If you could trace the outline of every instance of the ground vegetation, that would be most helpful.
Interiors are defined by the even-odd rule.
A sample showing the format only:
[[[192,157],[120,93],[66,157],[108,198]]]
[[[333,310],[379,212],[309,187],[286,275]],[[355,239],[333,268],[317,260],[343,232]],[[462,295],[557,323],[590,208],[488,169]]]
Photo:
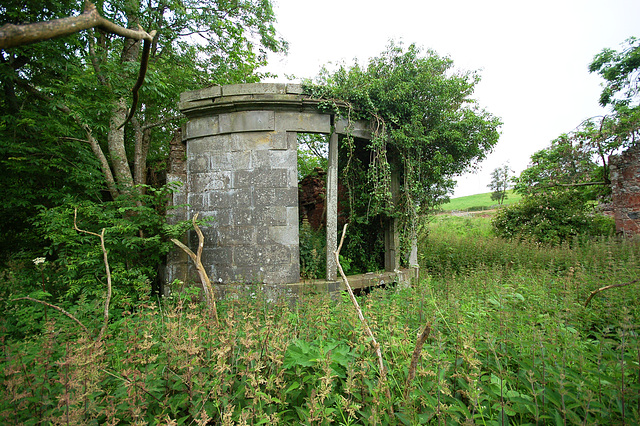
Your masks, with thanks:
[[[188,291],[162,302],[150,298],[128,305],[120,318],[110,323],[101,344],[94,342],[101,320],[84,329],[63,314],[41,305],[30,308],[43,313],[44,330],[16,340],[20,327],[3,322],[0,416],[6,424],[41,422],[97,424],[379,424],[635,424],[639,421],[640,389],[637,359],[640,349],[637,328],[637,285],[633,284],[596,293],[586,308],[585,303],[595,290],[607,286],[635,280],[640,250],[637,240],[600,239],[583,246],[560,245],[550,249],[534,243],[508,241],[492,236],[489,218],[439,215],[420,235],[421,280],[412,287],[387,287],[357,298],[362,312],[379,345],[387,379],[380,381],[379,359],[347,295],[332,300],[325,294],[304,294],[296,304],[275,302],[255,289],[218,304],[219,324],[207,314],[208,308]],[[50,271],[42,264],[45,280]]]

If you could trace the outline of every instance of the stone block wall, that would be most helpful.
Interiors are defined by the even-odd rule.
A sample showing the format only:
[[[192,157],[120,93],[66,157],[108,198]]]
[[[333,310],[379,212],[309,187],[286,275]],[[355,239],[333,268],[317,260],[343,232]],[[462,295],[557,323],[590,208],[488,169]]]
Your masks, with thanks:
[[[210,269],[209,273],[212,281],[220,283],[239,282],[298,282],[299,276],[297,178],[297,142],[295,133],[276,132],[276,113],[272,111],[240,111],[220,115],[213,122],[209,116],[190,120],[186,127],[188,175],[188,203],[193,214],[200,212],[201,219],[211,219],[210,226],[203,229],[206,241],[202,260]],[[278,120],[287,119],[278,113]]]
[[[610,173],[612,188],[612,202],[617,232],[631,235],[636,234],[640,234],[640,146],[636,145],[628,149],[624,152],[610,158]]]
[[[211,221],[202,228],[205,239],[202,261],[213,284],[240,284],[245,283],[282,284],[299,283],[299,245],[297,159],[297,132],[330,134],[333,126],[334,132],[330,142],[332,149],[337,150],[337,136],[348,131],[355,137],[370,138],[370,122],[350,122],[319,111],[319,100],[310,99],[302,93],[301,86],[293,84],[258,83],[211,87],[181,94],[180,109],[189,119],[182,132],[182,141],[186,146],[186,163],[177,165],[169,174],[169,180],[184,182],[183,189],[174,195],[174,204],[187,203],[189,207],[176,217],[189,220],[198,212],[199,218]],[[193,268],[184,255],[174,251],[168,258],[165,282],[197,280]],[[337,217],[337,202],[335,196],[328,196],[327,217]],[[195,253],[198,242],[194,232],[185,241]],[[327,241],[337,239],[336,226],[327,226]],[[332,166],[330,161],[330,171],[337,175],[337,162]],[[329,185],[331,194],[337,194],[337,186]],[[327,270],[336,270],[328,263]]]

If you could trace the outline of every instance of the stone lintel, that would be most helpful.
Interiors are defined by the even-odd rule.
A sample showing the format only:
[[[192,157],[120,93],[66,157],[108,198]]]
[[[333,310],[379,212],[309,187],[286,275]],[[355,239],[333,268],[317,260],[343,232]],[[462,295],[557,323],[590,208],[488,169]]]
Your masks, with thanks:
[[[370,121],[366,120],[362,120],[352,121],[351,123],[345,118],[340,117],[336,120],[335,125],[335,131],[340,135],[345,135],[349,134],[357,138],[370,140],[372,134]]]

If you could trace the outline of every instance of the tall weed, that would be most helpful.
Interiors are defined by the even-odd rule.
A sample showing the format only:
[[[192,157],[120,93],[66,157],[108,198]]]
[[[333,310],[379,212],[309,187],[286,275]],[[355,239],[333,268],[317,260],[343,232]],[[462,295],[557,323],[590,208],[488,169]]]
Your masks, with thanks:
[[[388,372],[386,383],[380,383],[376,356],[346,295],[334,300],[324,294],[300,295],[296,303],[273,303],[255,287],[235,299],[219,301],[219,326],[209,318],[197,295],[187,292],[163,301],[148,299],[122,304],[123,313],[112,321],[103,343],[98,345],[79,333],[76,326],[50,310],[42,332],[22,341],[4,333],[1,343],[0,421],[4,424],[339,424],[348,425],[363,424],[637,424],[640,420],[640,343],[638,339],[638,288],[632,285],[599,293],[586,309],[583,302],[592,290],[614,282],[630,281],[637,275],[639,247],[636,241],[597,240],[588,245],[545,248],[529,243],[505,243],[478,232],[471,238],[434,239],[437,232],[421,237],[423,278],[412,288],[375,289],[359,301],[382,351]],[[417,336],[427,323],[432,331],[420,354],[414,379],[407,384],[409,364]],[[447,248],[448,264],[431,260]]]

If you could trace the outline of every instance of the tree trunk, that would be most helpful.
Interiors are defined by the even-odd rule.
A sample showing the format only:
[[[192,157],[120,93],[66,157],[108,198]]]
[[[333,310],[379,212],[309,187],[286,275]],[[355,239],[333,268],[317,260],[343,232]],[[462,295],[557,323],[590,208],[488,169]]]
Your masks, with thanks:
[[[111,114],[108,136],[108,146],[111,162],[116,180],[122,191],[128,191],[133,185],[133,177],[129,166],[125,147],[124,128],[119,128],[126,118],[127,114],[126,102],[124,98],[121,98],[116,101]]]
[[[151,129],[147,128],[143,130],[138,120],[134,118],[132,122],[135,134],[134,168],[134,181],[135,185],[145,185],[147,182],[147,157],[150,144],[150,133]]]
[[[130,191],[134,184],[134,178],[128,161],[125,142],[125,128],[120,126],[125,122],[127,115],[127,101],[123,98],[119,98],[115,103],[112,110],[109,126],[108,139],[108,145],[112,166],[116,180],[122,191],[126,192]],[[137,61],[140,42],[126,38],[121,56],[121,63],[132,62]],[[129,17],[130,24],[134,24],[135,18]]]

